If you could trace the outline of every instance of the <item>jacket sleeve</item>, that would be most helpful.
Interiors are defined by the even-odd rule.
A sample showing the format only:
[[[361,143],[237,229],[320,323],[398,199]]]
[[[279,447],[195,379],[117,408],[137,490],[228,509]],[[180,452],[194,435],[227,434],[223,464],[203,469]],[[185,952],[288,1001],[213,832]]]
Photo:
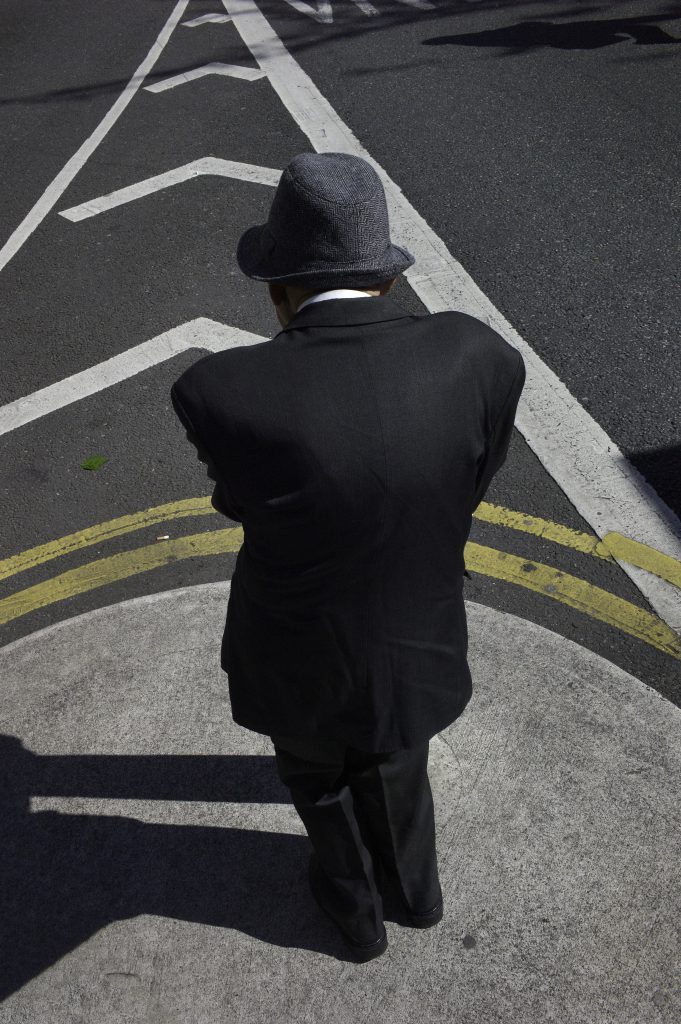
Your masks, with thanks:
[[[511,438],[519,399],[525,383],[526,373],[524,361],[518,352],[518,363],[511,387],[502,407],[500,414],[485,447],[485,455],[478,472],[472,510],[476,509],[482,500],[494,476],[504,463],[506,459]]]
[[[203,445],[188,414],[177,393],[175,386],[171,390],[171,398],[174,409],[187,434],[187,438],[197,451],[199,460],[207,467],[209,478],[215,481],[215,485],[211,499],[211,503],[214,509],[235,522],[242,522],[241,511],[234,504],[227,491],[225,484],[218,478],[216,469],[210,454]]]

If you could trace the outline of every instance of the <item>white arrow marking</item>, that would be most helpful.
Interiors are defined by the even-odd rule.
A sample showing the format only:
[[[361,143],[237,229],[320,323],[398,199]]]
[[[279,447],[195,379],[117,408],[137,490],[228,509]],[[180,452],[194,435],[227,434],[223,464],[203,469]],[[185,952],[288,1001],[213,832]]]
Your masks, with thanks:
[[[146,179],[103,196],[97,197],[87,202],[59,212],[62,217],[75,222],[97,215],[103,212],[201,175],[212,175],[225,177],[273,186],[277,185],[281,176],[281,170],[231,161],[219,158],[206,157],[191,162],[185,165]]]
[[[397,2],[410,6],[419,10],[431,10],[435,9],[435,5],[427,0],[397,0]]]
[[[237,346],[254,344],[267,340],[261,336],[205,318],[197,318],[168,331],[99,364],[6,405],[0,408],[0,435],[5,434],[43,416],[105,389],[190,349],[195,348],[216,352]]]
[[[0,271],[12,259],[46,216],[59,201],[63,193],[85,163],[105,137],[134,97],[161,54],[177,24],[185,12],[189,0],[179,0],[148,54],[104,118],[52,181],[0,250]]]
[[[352,0],[360,9],[365,15],[370,16],[376,16],[381,13],[367,0]]]
[[[208,23],[224,23],[228,22],[232,19],[229,15],[221,13],[210,13],[182,22],[183,27],[196,27]]]
[[[287,3],[300,13],[306,15],[323,24],[333,24],[333,12],[330,0],[318,0],[316,7],[304,0],[286,0]],[[397,0],[397,2],[407,5],[418,10],[426,11],[435,9],[435,5],[427,0]],[[367,0],[351,0],[366,16],[376,16],[381,13]]]
[[[145,90],[156,93],[161,92],[209,75],[219,75],[232,77],[250,81],[254,81],[261,78],[266,77],[265,72],[259,69],[228,64],[219,62],[215,62],[162,80],[151,85],[145,86]]]
[[[286,0],[287,3],[300,13],[311,17],[319,23],[328,24],[333,23],[333,14],[330,0],[318,0],[316,8],[309,3],[298,0]]]

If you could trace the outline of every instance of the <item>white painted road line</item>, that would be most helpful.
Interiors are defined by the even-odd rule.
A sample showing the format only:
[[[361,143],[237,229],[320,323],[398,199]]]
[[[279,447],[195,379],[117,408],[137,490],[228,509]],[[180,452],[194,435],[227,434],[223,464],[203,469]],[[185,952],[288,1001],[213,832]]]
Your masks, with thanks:
[[[381,12],[374,7],[368,0],[352,0],[366,16],[379,16]]]
[[[183,26],[193,28],[209,23],[226,23],[231,20],[230,16],[225,14],[215,12],[217,13],[208,13],[186,21],[181,23]]]
[[[219,323],[208,318],[197,318],[168,331],[97,365],[0,408],[0,436],[30,422],[118,383],[192,348],[197,348],[217,352],[233,347],[254,344],[266,340],[261,336]]]
[[[316,6],[302,0],[285,0],[288,4],[300,13],[311,17],[318,22],[324,24],[329,24],[333,23],[333,14],[330,0],[317,0]]]
[[[60,215],[73,222],[82,220],[193,178],[204,175],[211,175],[236,179],[275,187],[281,176],[281,170],[253,165],[211,157],[205,157],[155,176],[151,177],[65,210],[59,211]]]
[[[218,62],[214,62],[192,70],[168,78],[144,87],[146,91],[156,93],[168,90],[206,76],[213,75],[221,75],[250,81],[254,81],[265,77],[265,72],[257,69]]]
[[[397,0],[397,2],[416,9],[426,11],[435,9],[435,5],[427,0]]]
[[[0,271],[4,268],[57,202],[70,183],[107,134],[131,101],[160,56],[171,35],[187,8],[189,0],[179,0],[173,10],[147,56],[132,77],[123,92],[97,127],[76,152],[47,188],[28,214],[15,230],[0,251]]]
[[[304,0],[287,0],[285,1],[299,13],[310,17],[321,24],[333,24],[333,10],[331,0],[319,0],[315,3]],[[435,10],[435,5],[427,0],[398,0],[396,1],[417,10],[424,11]],[[366,16],[377,16],[382,13],[367,0],[351,0]]]
[[[241,36],[301,130],[306,134],[315,150],[353,153],[369,161],[383,179],[389,206],[392,231],[396,241],[410,249],[417,261],[405,274],[412,288],[431,312],[460,309],[486,321],[522,353],[527,369],[527,378],[516,421],[517,428],[548,471],[599,538],[612,531],[636,539],[676,559],[681,559],[681,522],[562,383],[488,299],[379,164],[369,154],[285,47],[253,0],[221,0]],[[664,622],[681,632],[681,592],[644,571],[619,562]]]

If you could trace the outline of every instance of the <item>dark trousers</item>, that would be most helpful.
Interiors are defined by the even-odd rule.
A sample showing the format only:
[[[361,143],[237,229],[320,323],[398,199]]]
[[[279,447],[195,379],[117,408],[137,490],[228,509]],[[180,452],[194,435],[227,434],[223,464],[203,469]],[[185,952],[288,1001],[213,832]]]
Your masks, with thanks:
[[[290,791],[296,809],[304,825],[328,883],[336,919],[359,941],[373,941],[382,929],[383,905],[375,874],[377,860],[395,884],[408,911],[423,912],[431,909],[441,898],[437,866],[433,799],[427,772],[429,742],[410,749],[374,754],[322,738],[300,739],[272,736],[279,776]]]

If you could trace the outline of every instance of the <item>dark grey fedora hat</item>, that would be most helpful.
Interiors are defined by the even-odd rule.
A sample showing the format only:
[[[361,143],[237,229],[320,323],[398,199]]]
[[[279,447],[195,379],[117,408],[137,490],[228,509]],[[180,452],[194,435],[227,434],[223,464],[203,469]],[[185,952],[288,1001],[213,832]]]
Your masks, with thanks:
[[[266,224],[251,227],[239,239],[236,255],[238,265],[244,274],[252,279],[322,288],[356,284],[376,284],[398,275],[414,263],[414,257],[405,249],[390,242],[386,198],[380,177],[367,161],[347,153],[302,153],[295,157],[284,170],[277,187]]]

